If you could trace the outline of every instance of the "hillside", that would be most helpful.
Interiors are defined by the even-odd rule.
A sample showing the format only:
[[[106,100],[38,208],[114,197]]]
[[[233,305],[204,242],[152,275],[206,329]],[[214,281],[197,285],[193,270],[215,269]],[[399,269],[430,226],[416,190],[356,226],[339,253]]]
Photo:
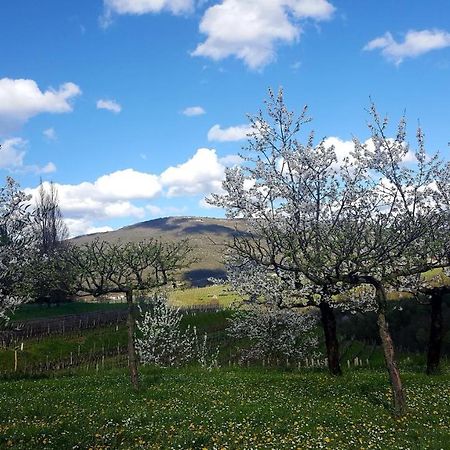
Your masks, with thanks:
[[[72,242],[79,243],[89,242],[96,238],[108,241],[139,241],[145,239],[154,238],[166,242],[176,242],[187,238],[193,248],[193,256],[199,260],[183,272],[182,277],[195,286],[203,286],[207,283],[207,279],[212,276],[217,277],[224,276],[223,256],[224,244],[235,236],[244,232],[244,225],[242,221],[238,220],[198,217],[166,217],[139,223],[109,232],[91,234],[74,238]]]

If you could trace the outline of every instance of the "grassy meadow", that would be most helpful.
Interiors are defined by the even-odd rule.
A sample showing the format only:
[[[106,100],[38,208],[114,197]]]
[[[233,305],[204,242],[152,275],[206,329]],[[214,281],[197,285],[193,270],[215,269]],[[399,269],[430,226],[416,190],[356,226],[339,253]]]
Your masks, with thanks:
[[[450,449],[450,386],[448,374],[430,378],[418,373],[405,372],[404,376],[410,408],[406,417],[395,419],[390,412],[390,392],[384,371],[362,370],[348,371],[342,378],[333,379],[322,371],[307,370],[301,371],[225,368],[208,371],[194,368],[176,369],[143,368],[141,375],[142,388],[138,393],[131,391],[126,370],[101,371],[96,374],[82,374],[44,379],[14,380],[0,383],[0,447],[16,449],[289,449],[416,449]]]
[[[219,347],[219,367],[209,371],[195,366],[175,369],[140,367],[141,389],[135,393],[131,388],[126,367],[126,329],[124,323],[26,340],[18,355],[19,372],[14,372],[14,348],[0,349],[0,367],[10,372],[0,378],[0,449],[190,449],[194,450],[321,449],[351,450],[373,449],[450,450],[450,365],[445,357],[441,375],[428,377],[424,374],[424,354],[400,353],[399,360],[409,405],[408,415],[400,419],[394,418],[391,408],[391,393],[380,348],[355,340],[341,340],[343,377],[332,378],[325,368],[298,367],[293,364],[265,367],[260,361],[249,366],[238,364],[237,343],[231,340],[225,331],[231,312],[225,307],[239,299],[223,286],[172,291],[169,301],[173,306],[187,307],[182,323],[184,327],[196,327],[200,333],[207,333],[211,344]],[[125,304],[91,303],[71,303],[53,307],[26,305],[16,313],[15,319],[46,318],[120,309]],[[86,358],[100,352],[106,353],[101,364],[81,364],[37,374],[23,372],[24,364],[52,362],[75,355]],[[353,364],[356,356],[363,367]],[[114,356],[117,347],[122,351]]]
[[[236,302],[241,301],[240,297],[226,286],[222,285],[214,285],[198,288],[170,290],[168,298],[170,304],[176,307],[198,307],[202,306],[211,307],[217,306],[218,307],[225,308],[231,306]]]

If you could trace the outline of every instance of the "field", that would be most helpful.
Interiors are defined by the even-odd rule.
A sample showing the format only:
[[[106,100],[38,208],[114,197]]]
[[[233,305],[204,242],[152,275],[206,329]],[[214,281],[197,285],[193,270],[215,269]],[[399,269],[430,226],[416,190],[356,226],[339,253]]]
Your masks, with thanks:
[[[441,375],[428,378],[424,373],[424,354],[402,353],[399,358],[410,410],[401,420],[392,415],[390,390],[380,348],[357,340],[341,340],[341,353],[344,376],[333,379],[324,367],[310,367],[279,361],[268,367],[260,360],[249,365],[238,362],[236,343],[225,332],[230,312],[219,307],[232,303],[236,297],[225,289],[216,286],[175,292],[171,299],[173,305],[187,307],[182,326],[196,326],[200,333],[207,333],[212,344],[220,348],[219,367],[210,371],[194,366],[172,369],[141,366],[141,390],[136,393],[131,389],[126,368],[126,331],[124,322],[65,332],[55,331],[25,340],[23,345],[0,350],[0,448],[23,449],[249,449],[379,449],[450,450],[450,365],[445,357]],[[27,305],[19,310],[14,319],[38,318],[43,321],[57,318],[110,312],[122,309],[124,304],[92,304],[76,303],[51,307]]]
[[[450,449],[450,424],[449,375],[430,378],[411,372],[404,373],[410,407],[408,415],[400,420],[392,418],[389,407],[390,395],[385,373],[381,371],[352,370],[336,381],[323,372],[310,370],[299,372],[253,369],[215,369],[210,372],[194,368],[180,369],[160,369],[144,368],[142,375],[142,390],[137,393],[131,391],[126,372],[118,370],[55,378],[2,382],[0,393],[0,447],[18,449],[131,449],[321,449]]]
[[[211,307],[229,307],[235,302],[239,302],[240,298],[238,295],[231,291],[225,286],[221,285],[213,286],[204,287],[181,290],[182,289],[171,291],[169,294],[169,301],[171,305],[178,307],[204,306]]]

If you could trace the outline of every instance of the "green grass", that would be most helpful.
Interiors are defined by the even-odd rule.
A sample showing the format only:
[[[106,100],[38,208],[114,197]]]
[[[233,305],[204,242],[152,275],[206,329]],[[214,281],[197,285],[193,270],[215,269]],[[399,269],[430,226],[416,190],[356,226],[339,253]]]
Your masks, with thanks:
[[[111,326],[89,330],[85,330],[81,333],[71,333],[64,335],[58,335],[45,337],[39,340],[35,339],[24,341],[24,345],[23,350],[18,351],[18,369],[21,370],[36,364],[50,362],[70,357],[71,353],[75,356],[79,354],[82,355],[99,352],[103,349],[107,350],[116,349],[118,344],[121,348],[127,346],[127,335],[125,325],[123,324],[117,327]],[[12,371],[14,367],[14,348],[0,349],[0,371]]]
[[[241,301],[240,297],[235,293],[229,290],[228,286],[218,285],[214,285],[201,288],[193,288],[181,290],[182,289],[171,291],[169,294],[169,303],[174,306],[180,307],[203,306],[208,306],[227,307],[233,304],[233,303]]]
[[[126,308],[126,304],[104,303],[98,303],[72,302],[70,303],[63,303],[59,305],[53,305],[49,308],[47,305],[27,304],[20,307],[11,318],[13,320],[20,321],[25,320],[56,317],[64,315],[81,314],[91,312],[98,312],[116,310],[121,310]]]
[[[391,415],[389,390],[384,372],[361,370],[348,372],[342,378],[333,379],[323,372],[306,371],[300,372],[248,369],[220,369],[209,372],[194,368],[169,370],[146,368],[142,371],[142,390],[137,393],[131,391],[126,370],[104,371],[97,374],[34,380],[0,382],[0,447],[19,449],[107,449],[278,449],[416,449],[448,449],[450,440],[450,404],[448,396],[450,385],[448,374],[430,378],[414,372],[403,373],[409,404],[408,416],[399,420]]]

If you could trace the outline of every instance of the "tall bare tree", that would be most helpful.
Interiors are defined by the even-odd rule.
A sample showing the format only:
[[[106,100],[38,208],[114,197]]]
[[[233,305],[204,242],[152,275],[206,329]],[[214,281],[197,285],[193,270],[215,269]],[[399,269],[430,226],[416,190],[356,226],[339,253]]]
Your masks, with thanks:
[[[63,218],[59,203],[58,189],[53,182],[45,183],[41,181],[38,191],[38,196],[35,203],[34,215],[35,229],[40,246],[41,253],[48,255],[58,248],[68,237],[68,230]]]
[[[38,189],[38,194],[34,203],[33,220],[33,228],[38,248],[38,252],[28,266],[28,284],[30,292],[37,302],[45,302],[49,306],[53,303],[57,304],[62,301],[66,301],[71,292],[71,273],[65,264],[65,259],[62,254],[67,250],[65,242],[68,237],[68,230],[63,218],[59,203],[58,189],[54,183],[41,182]]]

